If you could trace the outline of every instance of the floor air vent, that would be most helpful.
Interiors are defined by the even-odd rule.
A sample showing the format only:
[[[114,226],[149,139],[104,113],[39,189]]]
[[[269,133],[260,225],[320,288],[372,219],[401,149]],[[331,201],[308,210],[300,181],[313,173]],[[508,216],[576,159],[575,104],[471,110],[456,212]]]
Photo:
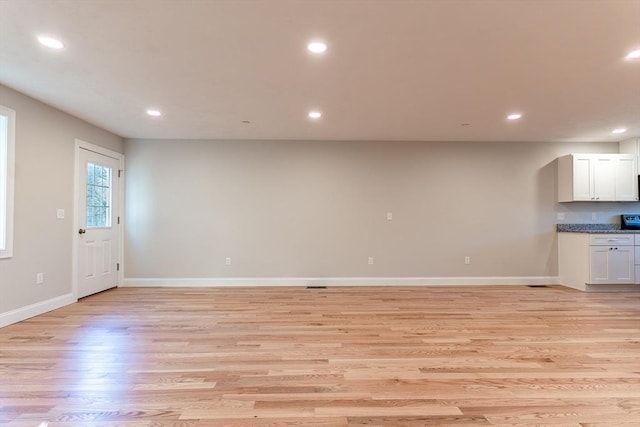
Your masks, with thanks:
[[[548,288],[548,286],[546,285],[527,285],[527,287],[534,288]]]
[[[306,289],[327,289],[327,287],[325,286],[307,286]]]

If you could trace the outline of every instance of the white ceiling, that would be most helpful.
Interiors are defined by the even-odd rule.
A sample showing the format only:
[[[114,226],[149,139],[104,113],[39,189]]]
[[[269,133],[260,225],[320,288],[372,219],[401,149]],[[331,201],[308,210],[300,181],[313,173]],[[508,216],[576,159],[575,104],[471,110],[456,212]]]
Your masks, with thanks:
[[[412,0],[254,0],[167,1],[156,0],[6,0],[0,1],[0,82],[122,136],[133,138],[358,140],[493,141],[614,141],[640,135],[640,62],[623,59],[629,51],[640,48],[640,0]],[[63,51],[50,51],[37,44],[36,37],[42,33],[57,36],[67,45]],[[324,39],[330,47],[324,56],[314,56],[305,51],[308,40]],[[153,119],[144,113],[149,106],[161,109],[164,117]],[[311,108],[321,109],[323,117],[315,122],[306,117]],[[525,114],[518,122],[506,121],[505,115],[516,110]],[[613,127],[629,128],[623,136],[610,134]]]

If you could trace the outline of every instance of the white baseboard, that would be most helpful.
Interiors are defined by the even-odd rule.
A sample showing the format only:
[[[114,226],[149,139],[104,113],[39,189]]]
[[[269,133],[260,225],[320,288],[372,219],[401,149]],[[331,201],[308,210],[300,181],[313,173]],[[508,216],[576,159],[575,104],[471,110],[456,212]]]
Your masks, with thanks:
[[[596,285],[590,284],[592,285],[585,285],[584,292],[603,292],[601,293],[610,292],[640,292],[640,285],[636,284],[610,284]]]
[[[462,286],[473,285],[477,286],[498,285],[553,285],[560,284],[559,277],[555,276],[520,276],[516,277],[325,277],[295,277],[273,278],[125,278],[120,287],[244,287],[267,286]]]
[[[478,286],[501,285],[556,285],[561,283],[558,276],[520,276],[506,277],[501,277],[325,277],[245,278],[125,278],[120,287],[245,287],[268,286]],[[0,314],[0,328],[65,306],[78,301],[70,293]]]
[[[52,298],[51,299],[39,302],[7,312],[0,313],[0,328],[47,312],[73,303],[77,301],[71,293]]]
[[[585,292],[591,292],[593,293],[598,292],[602,293],[619,292],[640,292],[640,284],[595,284],[575,283],[568,281],[565,283],[558,282],[564,286]]]

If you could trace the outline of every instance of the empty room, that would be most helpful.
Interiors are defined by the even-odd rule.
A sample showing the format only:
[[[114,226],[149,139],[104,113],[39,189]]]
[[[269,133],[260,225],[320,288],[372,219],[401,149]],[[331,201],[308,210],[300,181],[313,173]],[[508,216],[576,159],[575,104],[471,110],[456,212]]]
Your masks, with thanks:
[[[0,0],[0,425],[9,427],[402,426],[518,426],[607,427],[640,425],[640,0]]]

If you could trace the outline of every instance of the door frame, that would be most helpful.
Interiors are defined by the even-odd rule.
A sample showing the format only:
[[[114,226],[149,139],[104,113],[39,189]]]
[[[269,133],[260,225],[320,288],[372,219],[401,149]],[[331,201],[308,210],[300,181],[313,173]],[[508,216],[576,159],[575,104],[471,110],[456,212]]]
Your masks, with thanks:
[[[123,282],[124,278],[124,173],[124,154],[116,152],[111,150],[76,138],[74,152],[74,180],[73,203],[73,224],[72,255],[72,295],[74,300],[78,300],[78,267],[79,241],[77,237],[80,226],[79,210],[80,184],[80,150],[83,149],[118,160],[120,177],[117,181],[118,191],[118,210],[117,215],[120,219],[118,231],[118,261],[120,268],[117,274],[117,280],[116,287],[120,286]]]

